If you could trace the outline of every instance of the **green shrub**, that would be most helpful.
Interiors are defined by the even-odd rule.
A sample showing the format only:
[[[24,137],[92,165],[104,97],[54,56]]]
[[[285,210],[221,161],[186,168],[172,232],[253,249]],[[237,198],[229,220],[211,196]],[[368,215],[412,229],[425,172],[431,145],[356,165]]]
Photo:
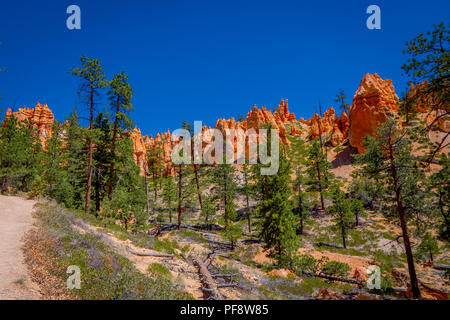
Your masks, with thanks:
[[[166,279],[170,279],[172,276],[170,270],[161,264],[157,263],[151,263],[148,267],[148,271],[154,276],[160,277]]]
[[[348,276],[351,270],[350,266],[346,263],[341,262],[337,261],[329,261],[323,266],[321,272],[327,275],[328,275],[340,277],[344,277]]]

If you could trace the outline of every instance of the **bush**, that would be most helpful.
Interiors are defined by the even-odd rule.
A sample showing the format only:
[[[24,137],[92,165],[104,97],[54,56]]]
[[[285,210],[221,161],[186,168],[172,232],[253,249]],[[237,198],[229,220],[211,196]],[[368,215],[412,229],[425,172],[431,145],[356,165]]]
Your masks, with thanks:
[[[31,184],[31,189],[29,195],[30,198],[36,198],[44,195],[47,189],[47,186],[44,180],[41,176],[37,175],[33,180]]]
[[[165,279],[170,279],[172,276],[170,270],[161,264],[157,263],[151,263],[148,267],[148,271],[154,276],[161,277]]]
[[[322,268],[322,273],[326,274],[327,275],[340,277],[344,277],[348,276],[351,270],[350,266],[346,263],[335,261],[328,261]]]

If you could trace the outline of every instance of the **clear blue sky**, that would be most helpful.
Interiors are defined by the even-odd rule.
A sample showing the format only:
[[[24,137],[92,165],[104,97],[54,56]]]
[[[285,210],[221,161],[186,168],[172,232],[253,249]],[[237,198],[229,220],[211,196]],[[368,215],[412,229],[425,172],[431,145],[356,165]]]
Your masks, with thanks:
[[[55,1],[1,1],[0,9],[0,67],[7,68],[8,73],[0,73],[0,107],[4,113],[7,107],[27,105],[33,107],[37,101],[48,104],[58,120],[64,120],[74,106],[79,103],[77,92],[79,80],[68,74],[67,70],[78,65],[80,56],[84,54],[101,59],[108,77],[123,70],[128,74],[135,93],[133,118],[144,133],[151,134],[179,127],[183,119],[190,121],[201,120],[212,126],[218,117],[244,116],[253,104],[275,107],[281,98],[288,98],[292,110],[299,117],[310,118],[320,96],[323,106],[335,105],[334,98],[340,87],[346,91],[349,104],[363,74],[378,72],[382,78],[393,79],[397,92],[403,92],[407,84],[400,68],[407,58],[402,53],[405,42],[420,33],[431,29],[433,23],[450,21],[450,0],[436,0],[304,1],[262,0],[254,1],[214,0],[198,1],[194,0],[104,1]],[[66,25],[66,7],[75,3],[81,7],[81,30],[67,30]],[[366,7],[376,3],[381,9],[381,30],[367,30],[366,25]]]

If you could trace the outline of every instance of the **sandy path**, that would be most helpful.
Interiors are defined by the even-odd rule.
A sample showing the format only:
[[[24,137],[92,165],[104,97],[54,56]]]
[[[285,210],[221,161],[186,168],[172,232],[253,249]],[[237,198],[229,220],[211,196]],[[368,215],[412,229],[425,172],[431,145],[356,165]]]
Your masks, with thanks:
[[[0,300],[11,299],[39,299],[40,295],[37,286],[30,279],[24,260],[22,249],[23,243],[22,239],[26,231],[30,229],[33,223],[32,212],[35,201],[25,199],[17,197],[4,196],[0,195]]]

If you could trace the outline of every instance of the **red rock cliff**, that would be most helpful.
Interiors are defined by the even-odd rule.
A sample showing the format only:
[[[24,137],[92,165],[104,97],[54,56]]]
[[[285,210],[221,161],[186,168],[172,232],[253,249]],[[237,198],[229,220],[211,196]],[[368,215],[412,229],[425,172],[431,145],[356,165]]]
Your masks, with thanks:
[[[23,108],[19,108],[17,112],[12,112],[10,108],[7,110],[5,119],[13,115],[21,122],[29,121],[37,130],[42,142],[45,143],[46,138],[51,135],[54,119],[54,115],[47,105],[43,105],[38,102],[35,108],[27,108],[24,106]]]
[[[397,104],[398,98],[391,80],[382,80],[379,75],[375,73],[374,75],[366,74],[362,79],[359,87],[354,95],[352,104],[350,108],[349,115],[350,128],[349,129],[349,141],[350,145],[357,148],[359,153],[364,151],[362,143],[367,134],[374,135],[378,126],[388,118],[388,114],[392,112],[397,112],[398,108]]]

